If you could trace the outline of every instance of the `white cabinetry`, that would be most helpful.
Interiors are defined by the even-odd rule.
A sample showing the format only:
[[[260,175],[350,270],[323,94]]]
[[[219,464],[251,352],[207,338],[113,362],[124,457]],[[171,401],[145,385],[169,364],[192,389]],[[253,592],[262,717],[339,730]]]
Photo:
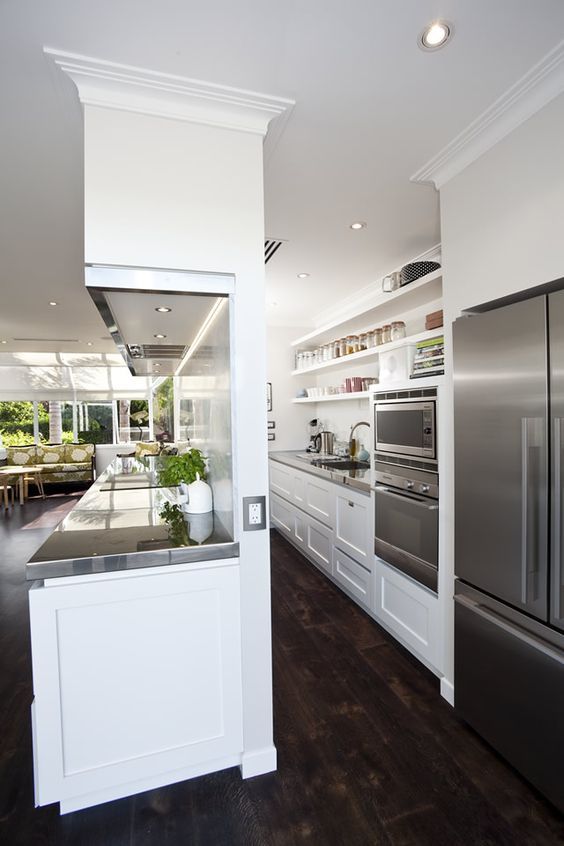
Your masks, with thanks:
[[[376,557],[374,572],[374,613],[380,623],[400,640],[408,649],[419,657],[432,669],[438,668],[439,662],[438,597],[429,591]]]
[[[374,555],[373,548],[373,498],[351,487],[330,482],[271,459],[271,522],[277,529],[379,623],[436,674],[441,664],[439,599],[436,595]]]
[[[335,543],[338,547],[360,563],[368,570],[372,570],[373,553],[372,512],[373,508],[370,496],[360,493],[349,487],[341,486],[335,486],[336,490],[335,503],[336,508],[335,521]]]
[[[238,561],[234,559],[205,565],[206,569],[193,569],[188,565],[50,581],[35,584],[30,592],[34,697],[32,712],[36,804],[43,805],[59,800],[62,813],[241,763],[243,744],[242,719],[240,590]]]

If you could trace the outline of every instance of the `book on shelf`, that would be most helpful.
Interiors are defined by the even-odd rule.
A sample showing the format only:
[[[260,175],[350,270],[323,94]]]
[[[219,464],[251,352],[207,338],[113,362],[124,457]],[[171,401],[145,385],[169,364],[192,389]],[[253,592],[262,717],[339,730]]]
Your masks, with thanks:
[[[428,370],[419,371],[411,373],[410,378],[415,379],[425,377],[436,376],[444,374],[444,368],[440,367],[432,370],[426,369]]]
[[[421,340],[416,343],[416,350],[427,348],[425,347],[436,345],[444,345],[444,335],[436,335],[438,336],[429,339]]]

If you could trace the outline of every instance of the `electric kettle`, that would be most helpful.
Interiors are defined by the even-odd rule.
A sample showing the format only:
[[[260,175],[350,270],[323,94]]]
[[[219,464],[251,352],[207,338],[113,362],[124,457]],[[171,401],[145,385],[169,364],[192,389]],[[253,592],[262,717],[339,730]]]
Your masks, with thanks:
[[[327,431],[322,431],[316,435],[314,439],[315,445],[318,451],[323,454],[329,455],[333,455],[334,439],[334,433]]]
[[[212,511],[212,492],[210,486],[204,481],[200,479],[199,473],[196,473],[197,479],[187,486],[188,502],[183,506],[183,510],[187,513],[192,514],[202,514]]]

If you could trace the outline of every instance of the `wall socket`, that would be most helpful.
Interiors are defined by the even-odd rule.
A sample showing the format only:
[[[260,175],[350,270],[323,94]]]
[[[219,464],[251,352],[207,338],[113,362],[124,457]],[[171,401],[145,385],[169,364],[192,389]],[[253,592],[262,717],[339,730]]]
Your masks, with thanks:
[[[258,496],[256,497],[243,497],[243,531],[253,531],[266,529],[266,496]]]

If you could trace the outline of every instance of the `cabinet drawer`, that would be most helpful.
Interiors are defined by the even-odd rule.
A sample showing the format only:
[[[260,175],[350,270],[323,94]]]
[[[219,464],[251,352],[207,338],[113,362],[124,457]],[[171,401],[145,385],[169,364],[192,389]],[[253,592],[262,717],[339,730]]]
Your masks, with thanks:
[[[335,534],[335,541],[336,545],[370,570],[372,569],[373,554],[372,547],[371,515],[372,511],[371,498],[345,488],[337,488],[336,501]]]
[[[270,487],[272,491],[287,499],[292,499],[292,480],[293,474],[291,469],[277,462],[269,461]]]
[[[333,531],[317,521],[306,518],[306,534],[305,553],[327,573],[332,574],[333,546]]]
[[[334,552],[333,571],[333,575],[336,581],[344,587],[348,593],[354,597],[357,602],[367,607],[371,607],[372,587],[372,575],[370,571],[358,563],[345,553],[336,548]]]
[[[375,561],[374,602],[373,609],[376,616],[388,630],[395,634],[408,649],[436,669],[439,663],[438,608],[437,596],[419,585],[376,557]]]
[[[335,485],[308,474],[304,474],[305,479],[304,486],[304,500],[301,506],[305,510],[312,516],[323,523],[333,528],[335,516]]]
[[[270,499],[271,520],[274,526],[280,530],[285,534],[292,536],[293,532],[294,509],[287,503],[277,495],[272,493]]]

